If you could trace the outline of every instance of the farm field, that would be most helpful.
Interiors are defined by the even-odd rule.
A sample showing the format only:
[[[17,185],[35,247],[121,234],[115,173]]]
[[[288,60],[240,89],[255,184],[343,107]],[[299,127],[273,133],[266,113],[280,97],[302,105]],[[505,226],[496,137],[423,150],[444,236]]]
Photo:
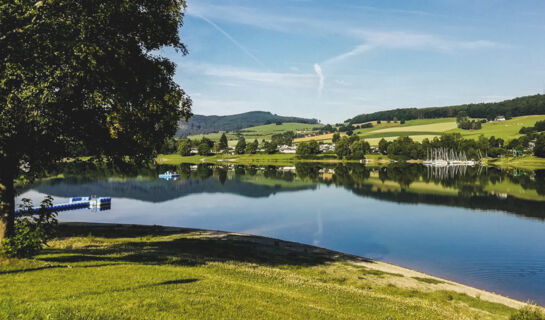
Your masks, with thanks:
[[[518,132],[523,127],[531,127],[538,121],[545,120],[545,115],[534,115],[518,117],[505,121],[484,123],[481,130],[466,130],[458,129],[454,118],[426,119],[414,120],[408,121],[402,125],[398,123],[383,123],[379,124],[373,122],[374,128],[355,129],[354,133],[366,140],[372,145],[376,145],[381,138],[391,141],[401,136],[408,136],[417,141],[421,141],[425,138],[431,139],[444,133],[459,133],[466,138],[471,139],[477,139],[481,134],[488,138],[492,136],[503,139],[507,141],[521,136]]]
[[[333,135],[333,133],[329,133],[331,134],[326,134],[308,137],[301,138],[297,138],[292,141],[295,143],[310,141],[314,141],[312,140],[326,142],[331,142]],[[341,133],[341,136],[345,136],[346,135],[345,133]]]
[[[255,126],[239,130],[246,140],[252,140],[256,139],[260,141],[264,139],[266,140],[270,140],[272,135],[279,134],[289,131],[311,131],[324,125],[320,124],[292,123],[283,123],[279,125],[273,124]],[[220,133],[211,133],[209,134],[189,136],[190,139],[201,139],[204,137],[215,141],[219,140],[222,134]],[[230,141],[236,141],[238,138],[234,132],[229,132],[225,134]]]

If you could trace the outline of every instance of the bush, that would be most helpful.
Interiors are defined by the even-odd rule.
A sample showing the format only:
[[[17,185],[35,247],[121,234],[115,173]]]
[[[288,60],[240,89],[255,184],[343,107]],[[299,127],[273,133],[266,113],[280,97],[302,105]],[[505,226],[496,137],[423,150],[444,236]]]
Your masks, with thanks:
[[[198,151],[199,155],[205,156],[210,154],[211,149],[209,145],[205,142],[201,142],[198,146]]]
[[[47,208],[52,206],[53,197],[47,196],[41,203],[40,208],[36,214],[33,214],[33,205],[31,200],[27,199],[22,200],[22,205],[20,205],[21,213],[16,219],[15,224],[15,236],[4,239],[0,248],[0,253],[12,257],[26,258],[31,257],[39,253],[50,239],[54,236],[57,224],[56,213],[48,211]]]
[[[541,310],[536,307],[529,306],[525,306],[510,316],[509,320],[545,320],[545,314]]]
[[[297,154],[301,157],[311,157],[316,155],[320,153],[320,150],[318,142],[314,141],[311,141],[307,142],[300,142],[296,149],[296,154]]]

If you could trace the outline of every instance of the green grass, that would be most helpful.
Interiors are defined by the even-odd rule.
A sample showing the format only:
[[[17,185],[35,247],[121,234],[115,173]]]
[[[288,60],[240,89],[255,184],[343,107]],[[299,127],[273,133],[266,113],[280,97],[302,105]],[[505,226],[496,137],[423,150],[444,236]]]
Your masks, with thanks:
[[[311,131],[315,128],[323,126],[322,124],[289,123],[283,123],[279,125],[273,124],[263,125],[251,127],[240,130],[240,133],[244,136],[246,140],[252,140],[256,139],[260,141],[264,139],[266,140],[270,140],[272,135],[277,134],[283,133],[289,131]],[[206,137],[210,139],[218,142],[222,134],[220,133],[212,133],[211,134],[188,136],[192,140],[196,139],[198,140],[203,138],[201,137]],[[235,141],[238,139],[234,132],[226,133],[228,140]]]
[[[518,132],[523,126],[528,127],[532,126],[538,121],[545,120],[545,115],[534,115],[532,116],[526,116],[518,117],[505,121],[484,123],[481,130],[464,130],[456,128],[455,118],[423,119],[411,120],[402,125],[398,123],[388,123],[384,122],[377,124],[372,128],[358,129],[353,132],[365,139],[372,139],[373,143],[378,138],[390,138],[394,139],[400,136],[409,136],[413,137],[422,136],[430,136],[439,135],[443,133],[459,133],[466,138],[471,139],[477,139],[481,134],[488,138],[492,136],[503,139],[507,141],[522,136]]]
[[[430,285],[396,274],[374,272],[348,261],[346,257],[308,247],[295,247],[291,244],[273,239],[253,238],[211,232],[168,230],[157,227],[130,227],[64,226],[59,239],[51,242],[50,247],[34,260],[0,260],[0,319],[446,319],[507,319],[515,310],[504,305],[485,301],[452,291],[436,290]],[[414,282],[414,286],[400,285],[397,281]]]
[[[517,117],[510,120],[496,122],[484,123],[481,130],[469,130],[455,129],[448,131],[450,133],[455,132],[459,132],[466,138],[470,138],[477,139],[481,134],[488,138],[489,137],[494,136],[497,138],[501,138],[507,141],[522,136],[519,131],[523,126],[527,127],[531,127],[538,121],[545,120],[545,115],[535,115],[531,116],[527,116]]]
[[[534,170],[541,169],[545,168],[545,158],[540,158],[533,156],[524,156],[520,157],[505,157],[497,159],[487,159],[486,164],[495,166],[503,168],[514,168],[528,170]]]
[[[177,165],[183,163],[199,164],[203,163],[234,164],[253,165],[265,165],[288,166],[292,166],[297,162],[359,162],[359,160],[340,160],[333,154],[321,154],[312,159],[301,159],[295,154],[285,154],[277,153],[275,154],[256,154],[228,155],[220,154],[209,156],[202,156],[198,155],[188,156],[182,156],[178,154],[171,154],[165,155],[161,154],[157,156],[156,160],[158,164]],[[365,156],[371,160],[380,157],[385,161],[388,160],[387,156],[369,155]]]
[[[446,283],[443,281],[432,278],[418,277],[411,277],[414,279],[418,281],[430,284],[437,284]]]

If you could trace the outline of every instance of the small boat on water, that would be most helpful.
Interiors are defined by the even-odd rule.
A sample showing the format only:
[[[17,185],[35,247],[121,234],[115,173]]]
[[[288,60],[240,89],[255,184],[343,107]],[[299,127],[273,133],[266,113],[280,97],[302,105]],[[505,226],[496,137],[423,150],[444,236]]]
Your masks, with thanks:
[[[176,179],[180,177],[180,174],[173,172],[168,171],[166,172],[157,176],[161,179],[169,180],[173,180]]]

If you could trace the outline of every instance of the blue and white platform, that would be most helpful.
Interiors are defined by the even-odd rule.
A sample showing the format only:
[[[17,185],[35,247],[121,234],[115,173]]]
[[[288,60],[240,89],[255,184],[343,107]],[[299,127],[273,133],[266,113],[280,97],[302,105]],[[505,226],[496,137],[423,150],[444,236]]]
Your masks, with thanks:
[[[47,211],[52,212],[57,212],[74,210],[83,209],[91,209],[97,211],[102,211],[111,209],[111,204],[112,200],[111,197],[74,197],[70,198],[68,203],[55,204],[51,206],[46,208]],[[39,207],[33,207],[32,210],[32,215],[37,213],[42,209]],[[23,210],[17,209],[15,211],[15,215],[20,215]]]

